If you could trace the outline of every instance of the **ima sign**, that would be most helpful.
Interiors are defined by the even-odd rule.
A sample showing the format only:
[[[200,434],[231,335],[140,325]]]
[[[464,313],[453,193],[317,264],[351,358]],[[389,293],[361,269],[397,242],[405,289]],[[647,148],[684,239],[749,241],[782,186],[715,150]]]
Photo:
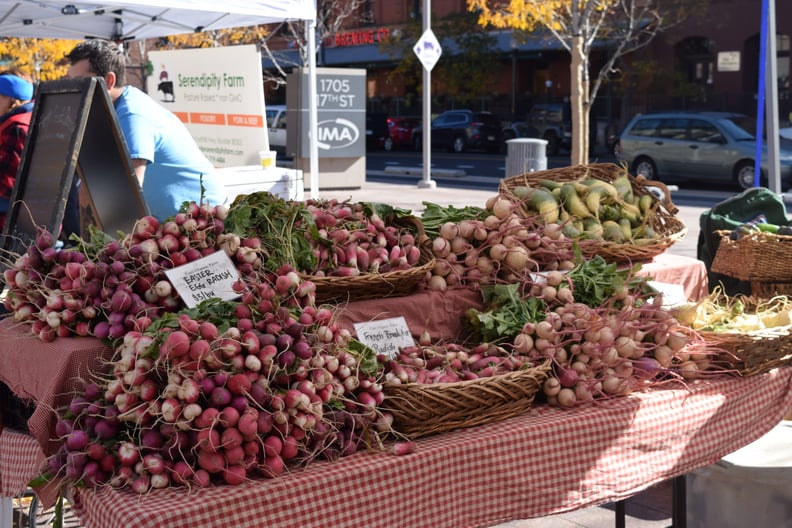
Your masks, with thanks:
[[[323,68],[317,70],[317,91],[316,98],[318,122],[318,141],[319,155],[324,158],[357,157],[365,155],[365,70]],[[309,109],[308,90],[301,90],[301,128],[305,131],[310,130],[308,107]],[[301,141],[301,157],[309,156],[309,142]],[[303,86],[308,86],[305,76]]]

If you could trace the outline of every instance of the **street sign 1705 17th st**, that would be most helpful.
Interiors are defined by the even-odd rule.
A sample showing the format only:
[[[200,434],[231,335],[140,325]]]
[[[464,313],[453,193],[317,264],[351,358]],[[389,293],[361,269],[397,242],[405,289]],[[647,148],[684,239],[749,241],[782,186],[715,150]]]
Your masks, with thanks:
[[[439,42],[435,36],[431,29],[427,29],[420,38],[413,48],[414,52],[423,66],[427,71],[431,71],[434,66],[437,62],[442,53],[442,49]]]

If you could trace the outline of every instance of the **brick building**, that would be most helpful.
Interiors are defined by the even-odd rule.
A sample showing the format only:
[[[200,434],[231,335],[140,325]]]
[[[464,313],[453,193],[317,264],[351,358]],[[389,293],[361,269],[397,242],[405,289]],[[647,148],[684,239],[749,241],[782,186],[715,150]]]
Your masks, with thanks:
[[[600,122],[622,123],[637,112],[662,108],[702,108],[732,110],[755,115],[759,65],[761,0],[710,0],[706,13],[660,33],[646,49],[623,58],[615,75],[600,89],[593,112]],[[387,48],[382,42],[406,26],[420,22],[423,2],[419,0],[365,0],[358,18],[320,46],[318,62],[320,66],[366,68],[368,110],[400,114],[420,114],[420,95],[415,89],[390,75],[404,52]],[[569,95],[569,54],[553,39],[534,34],[522,41],[509,31],[488,31],[498,63],[492,84],[475,101],[476,106],[496,113],[504,120],[520,119],[536,100],[560,100]],[[790,97],[790,37],[792,33],[792,2],[776,0],[777,62],[780,117],[785,123],[792,108]],[[432,26],[447,16],[466,12],[466,0],[432,0]],[[440,112],[456,104],[453,98],[443,97],[442,87],[433,88],[433,112]],[[453,60],[453,43],[443,41],[444,53],[440,60]],[[596,51],[591,57],[592,66],[597,69]]]

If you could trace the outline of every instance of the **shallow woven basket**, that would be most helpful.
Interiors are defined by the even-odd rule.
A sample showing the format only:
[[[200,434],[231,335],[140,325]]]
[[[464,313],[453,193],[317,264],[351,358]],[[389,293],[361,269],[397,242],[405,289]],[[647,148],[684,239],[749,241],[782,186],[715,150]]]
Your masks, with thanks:
[[[750,283],[752,295],[759,298],[766,299],[772,298],[779,295],[784,295],[788,296],[792,295],[792,282],[759,281],[751,281]]]
[[[638,197],[649,193],[653,198],[652,212],[646,215],[646,223],[660,236],[657,240],[641,245],[630,243],[619,243],[602,240],[580,240],[579,244],[584,255],[589,258],[599,255],[609,262],[628,262],[648,260],[662,253],[687,234],[687,227],[676,215],[678,208],[672,203],[670,192],[665,184],[657,181],[648,180],[641,175],[635,177],[627,174],[632,185],[634,194]],[[523,202],[511,192],[518,186],[537,187],[540,180],[550,180],[560,182],[568,182],[588,177],[592,177],[610,183],[619,176],[626,173],[626,168],[612,163],[600,163],[565,167],[520,174],[501,180],[499,187],[499,194],[515,202]],[[663,193],[664,197],[661,201],[649,188],[655,187]],[[517,209],[518,213],[530,214],[522,209]]]
[[[316,285],[316,303],[322,303],[343,302],[376,298],[401,296],[410,294],[416,290],[418,286],[428,279],[435,264],[433,257],[422,249],[427,238],[422,223],[416,216],[405,216],[394,220],[392,224],[411,230],[415,235],[415,245],[421,249],[421,254],[418,265],[402,270],[398,270],[379,273],[367,273],[356,276],[345,277],[333,276],[319,276],[304,274],[300,274],[303,280],[309,280]]]
[[[727,230],[721,230],[716,232],[722,237],[711,266],[711,271],[746,281],[755,281],[773,283],[792,282],[792,236],[780,235],[763,232],[756,232],[747,234],[737,240],[731,240],[729,236],[731,232]]]
[[[530,408],[535,397],[552,368],[549,360],[543,364],[530,368],[495,376],[452,383],[423,384],[411,383],[384,387],[385,399],[382,407],[394,415],[394,429],[405,436],[414,438],[461,428],[472,427],[506,419],[524,413]]]
[[[792,325],[742,333],[698,332],[708,347],[725,351],[717,356],[720,364],[726,364],[744,376],[760,374],[767,372],[775,368],[792,364]]]
[[[406,269],[380,273],[371,273],[348,277],[341,277],[329,276],[321,277],[304,275],[303,279],[312,281],[316,286],[316,303],[342,302],[375,298],[390,297],[407,295],[415,291],[419,285],[426,281],[435,264],[434,260],[424,262],[422,257],[422,264]]]

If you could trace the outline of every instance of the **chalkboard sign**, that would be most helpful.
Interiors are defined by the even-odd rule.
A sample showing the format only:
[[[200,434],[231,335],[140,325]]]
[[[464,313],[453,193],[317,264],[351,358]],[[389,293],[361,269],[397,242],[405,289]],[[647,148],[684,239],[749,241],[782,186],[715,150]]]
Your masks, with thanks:
[[[38,87],[28,135],[11,198],[11,204],[3,235],[3,249],[26,247],[35,236],[37,227],[44,228],[57,238],[73,178],[78,175],[81,179],[95,228],[113,235],[120,231],[129,232],[137,219],[149,213],[138,182],[106,88],[102,78],[86,78],[43,82]]]

